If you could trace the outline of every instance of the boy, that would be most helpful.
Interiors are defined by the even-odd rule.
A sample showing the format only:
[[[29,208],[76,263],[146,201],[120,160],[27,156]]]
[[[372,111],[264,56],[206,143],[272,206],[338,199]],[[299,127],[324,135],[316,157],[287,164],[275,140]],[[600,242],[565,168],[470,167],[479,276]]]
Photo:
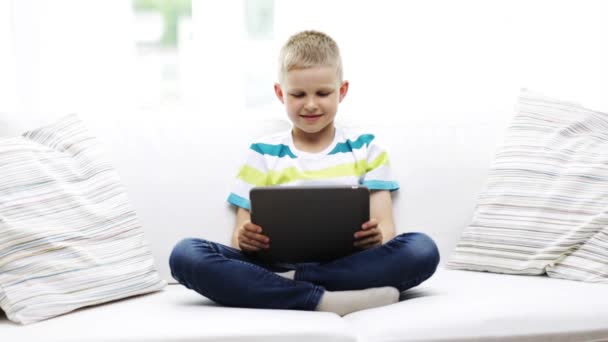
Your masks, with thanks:
[[[439,261],[439,254],[433,241],[422,233],[409,233],[395,236],[390,192],[399,188],[390,171],[387,154],[376,142],[372,134],[352,134],[336,128],[333,123],[339,104],[347,94],[349,83],[342,79],[342,65],[338,47],[333,39],[323,33],[315,31],[305,31],[291,36],[281,50],[279,64],[279,82],[274,85],[276,96],[284,105],[293,126],[289,132],[269,137],[251,145],[248,159],[240,171],[228,201],[237,207],[236,224],[231,247],[200,239],[187,239],[180,242],[174,249],[170,258],[170,265],[174,278],[182,284],[219,303],[230,306],[328,311],[343,315],[355,311],[398,302],[399,292],[420,284],[434,273]],[[263,228],[250,222],[249,190],[256,185],[297,185],[321,184],[364,185],[370,189],[370,218],[355,235],[355,244],[361,251],[346,257],[326,263],[280,264],[264,264],[250,254],[269,247],[272,242],[263,233]]]

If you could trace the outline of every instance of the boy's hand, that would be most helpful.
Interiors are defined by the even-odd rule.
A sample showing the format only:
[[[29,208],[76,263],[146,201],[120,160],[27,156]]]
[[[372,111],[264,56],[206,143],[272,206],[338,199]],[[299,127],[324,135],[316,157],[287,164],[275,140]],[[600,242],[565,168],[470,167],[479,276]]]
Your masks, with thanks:
[[[383,240],[382,231],[378,228],[378,224],[377,220],[372,218],[368,221],[362,225],[362,229],[356,232],[354,236],[355,238],[354,246],[362,249],[366,249],[374,247],[381,245]]]
[[[248,221],[245,221],[238,231],[238,238],[239,247],[242,251],[249,252],[256,252],[265,249],[269,248],[269,238],[261,233],[262,231],[261,227]]]

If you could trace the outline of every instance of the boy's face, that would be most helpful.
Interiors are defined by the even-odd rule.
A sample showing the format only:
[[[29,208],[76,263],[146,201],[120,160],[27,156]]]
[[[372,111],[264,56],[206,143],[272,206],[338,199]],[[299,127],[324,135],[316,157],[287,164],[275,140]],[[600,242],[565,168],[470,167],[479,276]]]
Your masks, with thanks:
[[[281,84],[275,84],[275,92],[280,101],[286,106],[287,113],[294,126],[295,133],[305,133],[312,134],[326,131],[332,128],[339,104],[346,95],[348,88],[348,81],[340,82],[335,68],[322,66],[309,68],[291,70],[284,76]]]

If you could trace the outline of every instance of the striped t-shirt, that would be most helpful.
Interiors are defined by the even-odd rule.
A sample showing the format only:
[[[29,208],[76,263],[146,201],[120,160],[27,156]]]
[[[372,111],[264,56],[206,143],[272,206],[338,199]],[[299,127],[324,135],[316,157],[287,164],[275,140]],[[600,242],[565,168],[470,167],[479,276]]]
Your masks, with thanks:
[[[375,136],[371,134],[359,134],[336,129],[334,140],[325,150],[317,153],[311,153],[297,150],[293,142],[291,131],[278,134],[263,138],[251,145],[245,163],[241,166],[228,199],[230,204],[250,210],[249,191],[254,187],[259,186],[329,185],[362,185],[372,190],[387,190],[394,191],[399,189],[399,185],[392,175],[387,152],[377,144]]]

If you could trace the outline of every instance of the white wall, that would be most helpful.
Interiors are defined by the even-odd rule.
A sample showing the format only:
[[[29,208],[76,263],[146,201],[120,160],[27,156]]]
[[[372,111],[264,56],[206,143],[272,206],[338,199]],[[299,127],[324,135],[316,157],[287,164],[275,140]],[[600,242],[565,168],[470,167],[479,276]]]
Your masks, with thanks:
[[[16,99],[17,95],[15,87],[16,85],[15,61],[14,44],[12,32],[11,20],[0,20],[0,105],[0,113],[3,111],[16,110]],[[0,1],[0,13],[10,14],[12,10],[11,3],[7,1]],[[0,125],[0,132],[2,132],[2,128]]]
[[[528,0],[503,1],[467,0],[454,1],[438,0],[418,1],[378,0],[308,0],[305,6],[289,1],[275,1],[274,40],[260,42],[249,42],[244,31],[244,2],[200,0],[193,3],[193,40],[185,42],[180,71],[183,76],[184,106],[198,111],[203,122],[207,113],[214,113],[213,120],[223,120],[285,117],[277,101],[264,108],[249,109],[244,106],[244,78],[252,74],[264,81],[258,86],[271,97],[278,49],[288,36],[299,30],[312,28],[326,31],[336,39],[342,48],[346,77],[351,83],[350,93],[341,109],[340,120],[363,122],[373,113],[374,121],[461,121],[454,111],[471,120],[493,120],[491,115],[477,109],[512,103],[520,88],[527,88],[585,103],[596,108],[608,110],[608,101],[604,95],[608,89],[608,39],[608,2],[600,0]],[[59,0],[51,2],[37,0],[5,1],[0,4],[0,68],[1,112],[87,112],[131,104],[138,84],[134,70],[133,19],[128,1]],[[132,115],[144,120],[147,114],[131,111]]]
[[[351,82],[350,95],[341,110],[347,116],[362,120],[373,112],[374,120],[393,121],[430,120],[461,121],[457,114],[468,116],[479,108],[489,108],[513,100],[520,88],[528,88],[571,99],[601,105],[608,111],[608,101],[604,95],[608,90],[608,33],[608,1],[499,1],[471,0],[449,1],[405,1],[377,0],[339,1],[311,0],[304,6],[292,6],[290,2],[277,2],[277,36],[279,43],[295,31],[312,27],[325,30],[336,38],[342,49],[346,76]],[[491,113],[476,113],[475,120],[492,120]]]
[[[14,134],[23,129],[31,128],[63,115],[76,112],[95,126],[110,128],[115,126],[115,120],[126,112],[133,114],[133,103],[131,94],[134,86],[132,74],[134,59],[132,39],[132,21],[131,4],[127,1],[117,0],[99,1],[59,0],[52,1],[32,0],[2,0],[0,6],[0,56],[0,72],[6,70],[9,74],[0,74],[0,90],[8,89],[8,96],[4,91],[0,95],[0,127],[4,127],[0,134]]]
[[[6,78],[0,77],[0,89],[12,99],[0,98],[0,113],[14,107],[40,123],[51,109],[55,112],[78,110],[108,148],[108,154],[119,171],[148,236],[161,271],[169,279],[166,261],[172,245],[183,236],[199,236],[227,243],[233,225],[224,201],[249,138],[288,126],[278,101],[264,108],[253,110],[244,107],[244,71],[254,67],[258,76],[273,73],[260,88],[272,93],[277,50],[289,35],[300,29],[321,29],[332,35],[342,48],[346,77],[351,83],[350,93],[340,108],[340,120],[347,124],[366,125],[384,134],[402,185],[397,215],[400,231],[421,229],[435,234],[443,252],[450,250],[473,211],[478,192],[482,189],[489,163],[513,112],[520,88],[528,88],[555,97],[578,102],[608,112],[608,23],[608,1],[470,1],[309,0],[305,2],[275,1],[275,39],[258,44],[244,39],[241,1],[194,1],[193,15],[194,38],[182,57],[187,97],[182,108],[169,111],[158,108],[134,110],[131,106],[129,96],[134,73],[130,69],[130,7],[121,1],[97,2],[61,0],[59,9],[48,5],[13,26],[18,33],[17,59],[0,59],[0,72],[15,73],[19,85],[15,94]],[[59,20],[61,5],[76,9],[88,19]],[[8,124],[20,118],[0,114],[0,124]],[[64,37],[61,51],[48,44],[58,37]],[[41,5],[37,0],[13,1],[20,6]],[[0,52],[9,51],[7,42],[0,41]],[[0,28],[7,25],[1,16],[7,12],[0,12]],[[0,33],[0,39],[7,40],[6,30]],[[57,70],[75,71],[65,75]],[[16,62],[16,69],[5,66]]]

